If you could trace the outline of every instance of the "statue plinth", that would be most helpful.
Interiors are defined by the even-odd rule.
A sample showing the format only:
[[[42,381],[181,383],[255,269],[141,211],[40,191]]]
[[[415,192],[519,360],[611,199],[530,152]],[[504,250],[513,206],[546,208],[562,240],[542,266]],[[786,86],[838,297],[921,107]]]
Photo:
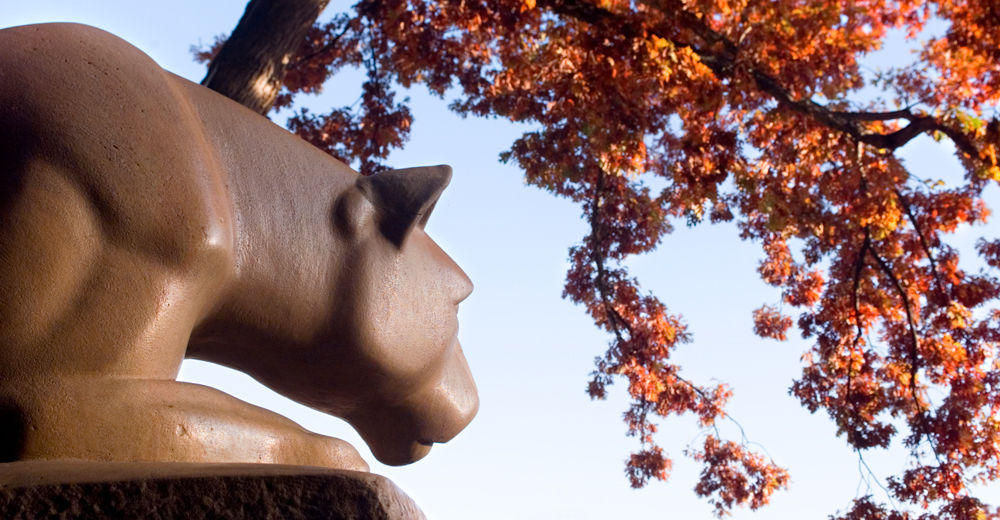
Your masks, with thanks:
[[[418,520],[426,518],[413,501],[387,478],[370,473],[322,468],[271,464],[131,463],[58,460],[54,461],[28,461],[0,464],[0,517],[11,519],[74,518],[218,518],[389,519]]]

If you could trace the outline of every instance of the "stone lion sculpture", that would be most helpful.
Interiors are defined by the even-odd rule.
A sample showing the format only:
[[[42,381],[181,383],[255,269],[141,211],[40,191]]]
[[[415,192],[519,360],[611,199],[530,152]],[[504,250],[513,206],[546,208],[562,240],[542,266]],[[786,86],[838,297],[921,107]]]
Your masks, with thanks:
[[[424,223],[451,175],[448,167],[413,168],[363,177],[268,120],[209,90],[165,71],[139,50],[104,31],[76,24],[48,24],[0,30],[0,462],[66,458],[107,461],[266,462],[363,470],[368,466],[348,443],[306,431],[288,419],[208,387],[174,381],[183,358],[202,359],[242,370],[272,389],[310,407],[344,418],[359,431],[378,459],[389,464],[406,464],[425,456],[433,443],[448,441],[469,422],[479,406],[475,387],[457,338],[457,306],[473,288],[465,273],[423,232]]]

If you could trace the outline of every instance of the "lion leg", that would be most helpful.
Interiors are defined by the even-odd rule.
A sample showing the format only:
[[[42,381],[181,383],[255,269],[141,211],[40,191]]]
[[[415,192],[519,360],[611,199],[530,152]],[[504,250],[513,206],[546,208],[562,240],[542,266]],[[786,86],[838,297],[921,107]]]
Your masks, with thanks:
[[[0,296],[0,461],[66,458],[115,461],[264,462],[364,470],[368,467],[348,443],[308,432],[291,421],[210,388],[174,381],[191,330],[209,290],[219,284],[205,282],[204,278],[225,279],[219,270],[199,266],[227,264],[210,258],[200,263],[195,257],[188,268],[166,265],[154,256],[134,252],[128,244],[109,239],[96,200],[61,167],[41,159],[22,160],[0,153],[0,183],[6,188],[0,196]]]
[[[287,418],[239,400],[216,389],[196,384],[162,380],[64,378],[45,382],[48,391],[29,400],[21,399],[20,418],[24,435],[19,459],[60,459],[65,458],[110,461],[136,461],[251,463],[272,463],[367,471],[368,466],[353,447],[344,441],[310,432]]]

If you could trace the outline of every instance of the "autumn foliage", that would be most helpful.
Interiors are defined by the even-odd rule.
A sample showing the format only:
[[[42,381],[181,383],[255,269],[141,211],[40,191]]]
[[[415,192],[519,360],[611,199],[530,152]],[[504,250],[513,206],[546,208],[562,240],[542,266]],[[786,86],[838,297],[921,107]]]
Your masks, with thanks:
[[[840,519],[987,518],[1000,513],[971,494],[970,484],[996,482],[1000,474],[1000,313],[995,304],[1000,292],[1000,240],[983,239],[975,251],[960,251],[948,244],[948,235],[963,225],[986,221],[983,189],[999,180],[1000,121],[989,118],[1000,99],[1000,4],[992,0],[646,0],[366,0],[314,28],[290,68],[278,106],[291,108],[294,94],[315,92],[340,67],[359,67],[368,73],[359,104],[319,115],[301,109],[289,122],[293,132],[370,173],[406,138],[412,117],[395,90],[417,84],[457,98],[451,107],[462,114],[500,117],[534,124],[501,158],[521,166],[528,182],[579,203],[591,230],[572,250],[564,296],[581,305],[611,338],[607,352],[598,360],[587,392],[600,399],[612,382],[624,381],[632,400],[624,421],[640,447],[627,461],[626,473],[634,487],[668,477],[671,463],[656,442],[656,419],[691,413],[708,429],[725,418],[729,387],[688,381],[670,358],[675,347],[692,339],[682,320],[639,286],[622,265],[627,257],[648,252],[668,238],[673,223],[736,221],[743,238],[762,245],[761,279],[780,289],[782,302],[767,302],[753,313],[755,331],[762,337],[785,340],[796,312],[798,330],[813,343],[791,392],[809,411],[825,411],[858,454],[900,441],[912,451],[910,467],[887,483],[890,505],[872,497],[859,497]],[[695,492],[710,499],[721,516],[737,504],[758,508],[790,481],[787,472],[743,442],[711,435],[689,454],[704,465]],[[964,170],[964,180],[949,185],[921,182],[899,158],[896,151],[921,135],[951,143]],[[917,51],[912,62],[872,73],[859,64],[892,34],[908,35]],[[979,254],[989,269],[972,273],[960,267],[959,256]],[[643,180],[652,178],[667,188],[654,193]]]

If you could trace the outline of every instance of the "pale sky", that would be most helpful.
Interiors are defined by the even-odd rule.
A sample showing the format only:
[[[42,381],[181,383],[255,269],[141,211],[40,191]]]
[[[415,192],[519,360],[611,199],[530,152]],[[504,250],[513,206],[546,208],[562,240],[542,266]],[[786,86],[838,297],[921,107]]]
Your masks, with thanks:
[[[626,437],[621,417],[627,402],[621,381],[605,402],[592,402],[584,392],[594,357],[603,353],[610,338],[596,329],[583,310],[560,298],[569,249],[588,232],[577,206],[524,184],[519,169],[498,163],[497,157],[519,134],[519,129],[503,121],[460,118],[447,111],[446,104],[419,87],[409,92],[415,119],[410,142],[389,160],[396,167],[451,163],[455,177],[431,216],[427,230],[468,273],[477,288],[460,310],[460,338],[480,391],[481,411],[469,427],[448,444],[436,445],[427,458],[408,467],[392,468],[378,464],[357,435],[342,421],[314,412],[274,394],[241,373],[199,362],[185,362],[182,379],[211,385],[288,416],[310,430],[351,441],[376,472],[392,479],[433,519],[602,519],[646,516],[711,519],[711,506],[692,492],[700,468],[681,454],[687,445],[699,446],[703,433],[690,418],[661,420],[660,442],[675,460],[669,483],[652,483],[644,490],[629,489],[623,463],[636,443]],[[681,347],[673,359],[684,367],[683,375],[696,382],[724,381],[735,391],[729,410],[752,440],[792,473],[791,489],[774,495],[771,505],[755,513],[737,508],[732,519],[775,519],[822,518],[848,506],[854,497],[870,493],[880,502],[887,497],[873,482],[867,491],[856,456],[838,437],[830,420],[824,414],[810,415],[786,391],[800,370],[799,355],[808,347],[793,329],[789,342],[763,341],[752,334],[751,311],[764,303],[778,303],[778,292],[759,281],[755,267],[762,256],[757,245],[740,241],[734,225],[704,225],[690,229],[680,223],[657,252],[629,262],[633,275],[687,321],[695,342]],[[233,29],[246,3],[238,0],[140,2],[121,0],[47,1],[0,0],[0,27],[52,21],[76,21],[106,29],[144,50],[165,68],[197,82],[205,69],[192,61],[188,47]],[[946,178],[960,169],[948,150],[923,137],[901,153],[923,177]],[[353,102],[359,94],[348,73],[309,105],[316,109]],[[869,465],[882,477],[904,470],[903,451],[865,454]],[[983,229],[960,231],[956,244],[971,245]],[[1000,505],[1000,493],[994,487],[980,497]],[[734,427],[722,423],[721,431],[738,440]]]

